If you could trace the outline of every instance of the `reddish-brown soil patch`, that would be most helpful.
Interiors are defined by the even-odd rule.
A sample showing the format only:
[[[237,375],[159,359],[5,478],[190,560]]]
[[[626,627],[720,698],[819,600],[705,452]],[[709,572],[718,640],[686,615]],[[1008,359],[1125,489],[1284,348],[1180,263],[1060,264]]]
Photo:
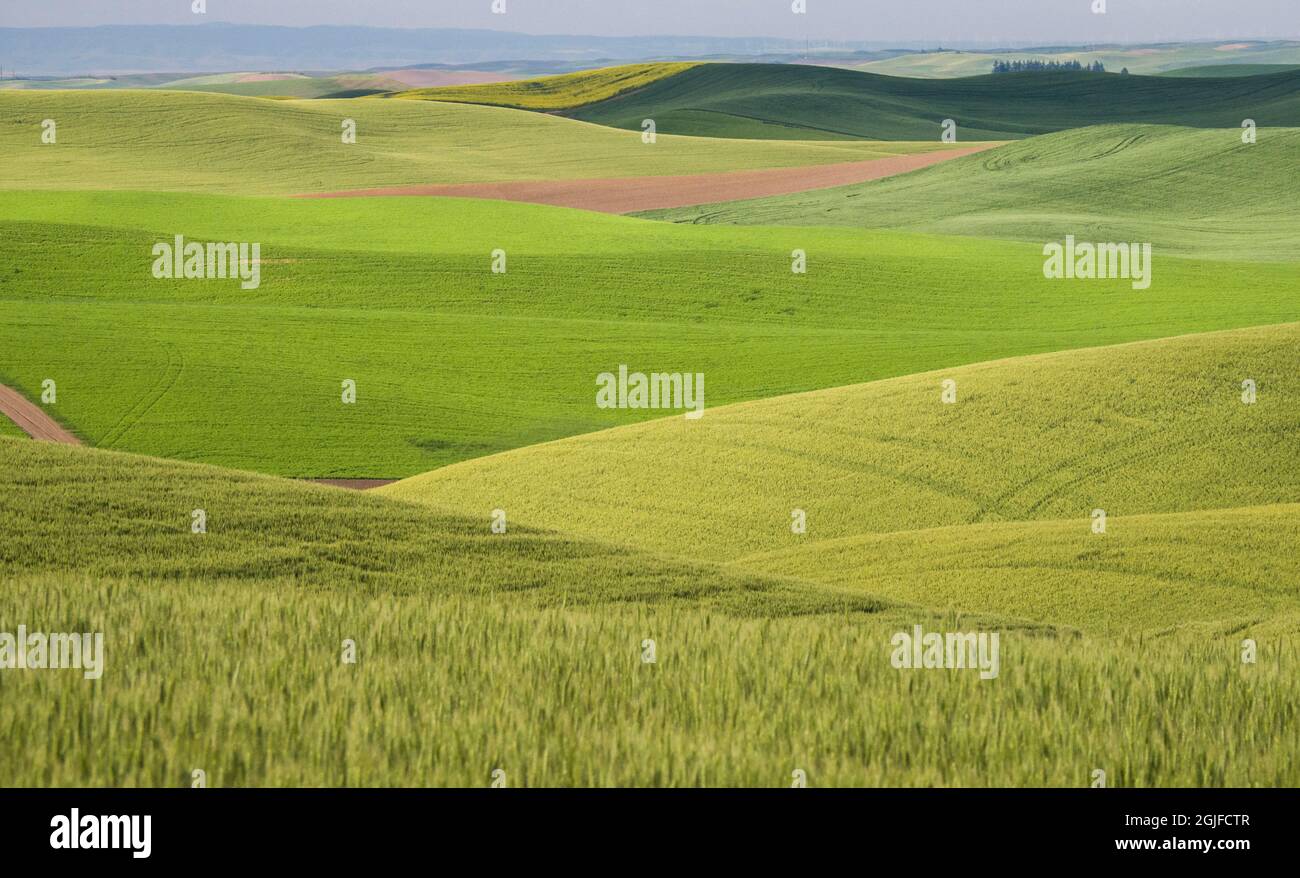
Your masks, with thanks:
[[[279,73],[251,73],[240,76],[237,81],[239,83],[248,83],[295,80],[307,78],[301,74]]]
[[[330,486],[353,490],[367,490],[380,487],[394,483],[395,479],[310,479],[315,483]]]
[[[398,70],[380,71],[383,77],[413,88],[439,87],[476,84],[485,84],[512,81],[522,78],[513,74],[476,71],[417,70]]]
[[[989,148],[997,144],[979,144],[946,150],[847,163],[689,175],[545,181],[420,185],[310,194],[301,197],[444,196],[528,202],[618,214],[788,194],[853,184],[909,172]]]
[[[81,441],[51,418],[38,406],[28,400],[20,393],[4,385],[0,385],[0,413],[7,417],[34,439],[72,445],[81,445]]]

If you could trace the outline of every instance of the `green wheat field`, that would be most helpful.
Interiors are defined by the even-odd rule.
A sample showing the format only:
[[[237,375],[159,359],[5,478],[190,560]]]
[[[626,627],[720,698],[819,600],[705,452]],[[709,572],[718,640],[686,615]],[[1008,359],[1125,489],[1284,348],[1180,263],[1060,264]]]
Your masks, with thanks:
[[[79,438],[80,446],[38,441],[0,414],[0,631],[104,632],[104,675],[7,667],[0,645],[0,786],[187,786],[198,769],[212,786],[461,786],[789,786],[801,771],[809,786],[1092,786],[1236,786],[1300,786],[1300,71],[1260,58],[1242,73],[975,75],[972,59],[919,55],[857,69],[770,64],[640,64],[519,82],[403,90],[323,100],[196,89],[0,89],[0,382]],[[621,214],[483,197],[300,197],[421,184],[651,184],[694,175],[784,171],[917,156],[978,143],[986,150],[863,183]],[[597,406],[597,376],[620,369],[705,375],[705,413]],[[895,667],[892,638],[919,625],[927,632],[997,632],[1000,673]],[[1150,281],[1046,278],[1044,245],[1065,240],[1150,243]],[[153,247],[174,240],[259,243],[260,282],[155,277]],[[365,492],[317,482],[382,480]],[[944,118],[958,119],[958,143],[942,140]]]

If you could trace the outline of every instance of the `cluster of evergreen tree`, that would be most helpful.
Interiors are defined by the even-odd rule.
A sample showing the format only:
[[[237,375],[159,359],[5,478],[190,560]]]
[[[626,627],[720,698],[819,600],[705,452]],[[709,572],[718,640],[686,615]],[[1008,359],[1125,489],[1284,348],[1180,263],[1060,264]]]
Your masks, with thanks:
[[[1101,61],[1094,61],[1086,66],[1075,60],[1064,61],[1022,60],[1008,61],[996,60],[993,65],[992,73],[1045,72],[1074,72],[1105,73],[1105,68]]]

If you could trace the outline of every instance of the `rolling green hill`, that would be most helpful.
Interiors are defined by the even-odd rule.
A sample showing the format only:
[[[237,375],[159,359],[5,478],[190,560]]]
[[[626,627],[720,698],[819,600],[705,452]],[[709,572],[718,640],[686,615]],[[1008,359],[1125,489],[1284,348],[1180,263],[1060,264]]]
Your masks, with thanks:
[[[362,73],[326,76],[292,75],[278,75],[264,78],[243,74],[185,78],[162,84],[158,88],[177,91],[207,92],[250,97],[265,97],[283,99],[306,99],[335,98],[370,95],[405,88],[401,83],[382,74],[369,74]]]
[[[507,540],[489,530],[491,510],[470,516],[441,515],[416,505],[387,501],[372,495],[210,467],[37,442],[0,439],[1,521],[26,523],[20,530],[4,529],[6,548],[0,570],[6,576],[67,575],[123,580],[253,581],[373,597],[428,594],[484,595],[517,593],[517,601],[532,606],[620,603],[629,601],[678,602],[742,615],[769,616],[835,611],[872,612],[884,604],[842,590],[818,588],[791,579],[759,577],[718,568],[702,574],[699,566],[511,524]],[[206,533],[191,533],[193,510],[206,512]],[[589,575],[603,584],[592,590]]]
[[[633,135],[542,114],[460,104],[411,101],[269,101],[215,94],[146,91],[62,92],[0,92],[0,189],[127,189],[258,194],[285,194],[413,184],[686,174],[852,161],[936,149],[942,144],[796,143],[744,142],[664,136],[649,146]],[[47,118],[57,122],[57,144],[42,144],[41,124]],[[343,120],[357,122],[356,144],[342,143]]]
[[[1300,129],[1259,129],[1256,144],[1243,144],[1240,131],[1126,125],[1094,127],[1041,136],[897,177],[857,185],[784,196],[645,213],[646,217],[678,222],[818,226],[886,227],[949,234],[976,235],[1042,242],[1073,234],[1083,241],[1151,241],[1156,252],[1193,254],[1224,259],[1295,260],[1300,254],[1294,243],[1300,236],[1300,178],[1289,170],[1300,165]]]
[[[384,96],[392,98],[472,103],[542,111],[568,110],[643,88],[659,80],[679,74],[698,65],[694,63],[647,63],[604,68],[513,82],[415,89]]]
[[[734,567],[769,574],[799,574],[842,589],[862,588],[890,600],[934,606],[954,606],[968,612],[1003,614],[1070,625],[1096,632],[1170,629],[1200,623],[1231,625],[1286,618],[1296,625],[1297,594],[1293,585],[1300,569],[1290,548],[1300,540],[1300,505],[1288,504],[1167,514],[1108,517],[1106,534],[1094,534],[1086,517],[1047,521],[993,523],[809,541],[804,546],[744,557]],[[1291,485],[1290,496],[1300,496]]]
[[[1159,75],[1171,77],[1226,78],[1275,74],[1300,69],[1300,63],[1290,64],[1218,64],[1180,68],[1166,71]]]
[[[1054,281],[1043,278],[1041,245],[846,229],[691,227],[521,204],[451,199],[276,199],[186,195],[45,192],[0,194],[0,311],[0,380],[36,399],[46,377],[59,383],[55,416],[93,445],[281,474],[308,477],[402,477],[464,459],[661,416],[655,409],[598,409],[594,395],[595,375],[628,363],[633,371],[706,372],[708,407],[1029,353],[1300,319],[1294,264],[1219,263],[1159,256],[1150,289],[1137,292],[1128,281]],[[192,241],[259,242],[261,249],[260,287],[245,291],[236,280],[156,280],[152,247],[178,234]],[[807,252],[808,274],[791,273],[793,250]],[[341,404],[344,379],[357,381],[357,403]],[[492,252],[508,254],[508,273],[492,273]],[[38,272],[27,257],[42,253]]]
[[[574,118],[618,128],[640,130],[644,119],[654,119],[660,133],[705,136],[784,139],[939,140],[942,120],[955,119],[960,141],[1013,139],[1082,126],[1113,123],[1165,124],[1204,128],[1237,128],[1244,118],[1253,118],[1262,126],[1300,126],[1300,71],[1217,81],[1157,77],[1077,74],[1001,74],[950,80],[908,79],[834,68],[787,65],[705,64],[656,82],[634,92],[566,112]]]
[[[1177,621],[1267,610],[1297,599],[1284,547],[1300,530],[1300,406],[1300,323],[1013,359],[725,407],[692,421],[674,418],[592,434],[451,466],[380,489],[381,494],[461,512],[497,506],[536,526],[758,570],[772,569],[766,553],[785,552],[802,559],[803,577],[880,592],[910,603],[935,598],[962,609],[1085,625],[1159,624],[1159,616],[1134,610],[1131,602],[1163,581]],[[1105,593],[1090,598],[1044,595],[1045,582],[1076,582],[1105,578]],[[1245,514],[1238,528],[1224,524],[1229,508],[1294,504]],[[1111,517],[1105,535],[1089,529],[1095,508]],[[1200,522],[1128,518],[1194,512]],[[807,514],[807,534],[791,532],[795,508]],[[1256,382],[1257,402],[1242,403],[1242,381]],[[956,403],[941,402],[944,380],[955,381]],[[1254,552],[1255,561],[1232,560]]]
[[[1300,760],[1294,735],[1300,680],[1294,671],[1296,614],[1279,607],[1296,596],[1246,588],[1262,561],[1209,589],[1191,619],[1203,617],[1229,594],[1243,601],[1232,613],[1255,621],[1193,625],[1154,636],[1083,635],[991,617],[888,604],[865,596],[860,581],[845,591],[640,553],[511,524],[506,534],[490,534],[485,515],[446,515],[399,501],[172,462],[0,438],[0,615],[44,630],[103,633],[102,678],[90,683],[75,670],[2,675],[7,744],[0,752],[0,774],[10,786],[184,786],[202,768],[210,786],[486,786],[503,770],[510,786],[788,786],[792,768],[803,769],[814,786],[1087,785],[1093,766],[1105,766],[1113,786],[1294,785]],[[1002,639],[996,680],[968,672],[910,673],[890,665],[891,637],[913,627],[994,632]],[[1146,616],[1167,605],[1161,628],[1178,629],[1181,582],[1148,591]],[[1229,519],[1226,530],[1264,548],[1277,523],[1261,516],[1245,534]],[[1238,656],[1241,636],[1259,637],[1259,664],[1243,666]],[[206,534],[189,530],[194,508],[208,511]],[[1086,601],[1095,576],[1068,583]],[[656,661],[643,661],[651,639]]]

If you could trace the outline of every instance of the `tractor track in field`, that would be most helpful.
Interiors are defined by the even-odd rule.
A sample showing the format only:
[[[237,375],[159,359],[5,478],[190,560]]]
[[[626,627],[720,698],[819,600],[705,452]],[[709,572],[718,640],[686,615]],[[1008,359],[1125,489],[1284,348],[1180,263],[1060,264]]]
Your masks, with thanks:
[[[869,160],[787,168],[774,168],[689,175],[482,183],[416,185],[302,194],[297,197],[312,198],[413,196],[435,196],[492,199],[583,209],[614,214],[673,208],[789,194],[855,184],[909,172],[998,146],[991,143]]]
[[[66,429],[42,410],[39,406],[31,402],[19,392],[5,385],[0,384],[0,413],[7,417],[33,439],[71,445],[82,445],[81,440]]]
[[[174,344],[163,342],[167,357],[167,364],[152,388],[127,410],[97,444],[102,448],[112,448],[132,427],[136,426],[157,403],[172,390],[183,372],[185,364],[183,351]]]

